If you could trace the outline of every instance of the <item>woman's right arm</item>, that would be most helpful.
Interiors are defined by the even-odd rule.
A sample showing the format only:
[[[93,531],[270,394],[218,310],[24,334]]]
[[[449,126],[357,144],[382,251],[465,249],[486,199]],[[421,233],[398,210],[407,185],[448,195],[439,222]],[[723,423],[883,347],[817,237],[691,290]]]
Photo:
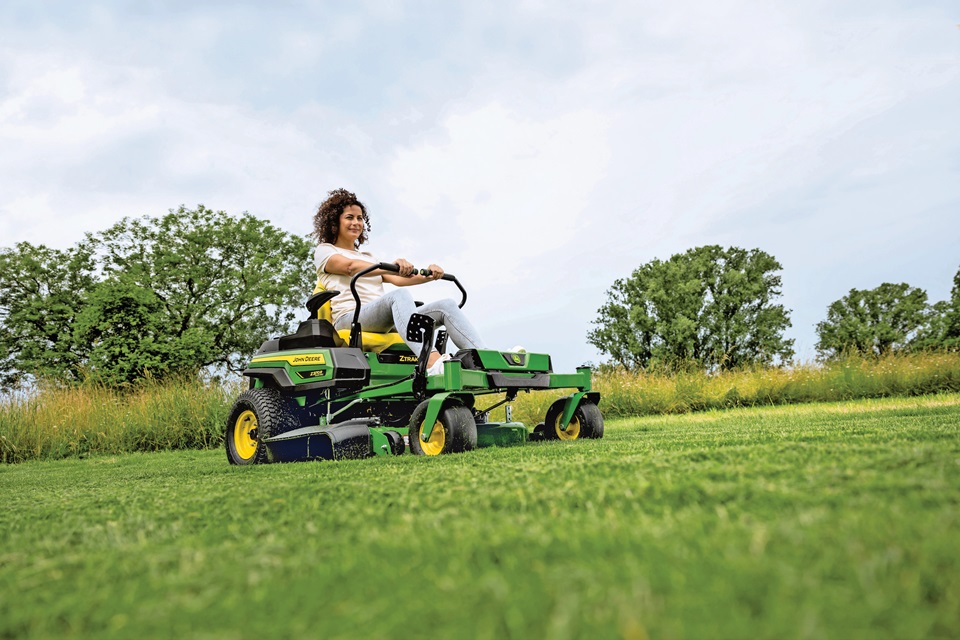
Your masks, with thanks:
[[[373,265],[374,263],[358,259],[350,258],[340,254],[333,254],[326,261],[324,267],[324,271],[331,274],[341,275],[351,277],[357,273]],[[413,265],[407,261],[399,258],[396,262],[400,268],[400,275],[405,276],[409,276],[413,271]],[[367,274],[368,276],[385,275],[394,275],[394,272],[387,271],[378,269]]]
[[[357,259],[349,258],[340,254],[335,253],[326,260],[323,270],[327,273],[352,277],[358,272],[373,265],[372,263]]]

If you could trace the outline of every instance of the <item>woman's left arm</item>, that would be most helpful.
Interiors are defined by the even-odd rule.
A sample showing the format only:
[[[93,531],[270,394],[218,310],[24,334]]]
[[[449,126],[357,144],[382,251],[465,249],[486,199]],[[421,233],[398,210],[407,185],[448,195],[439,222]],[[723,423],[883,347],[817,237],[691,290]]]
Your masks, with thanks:
[[[428,276],[417,275],[403,276],[396,274],[383,274],[382,277],[384,281],[400,287],[416,285],[434,281],[440,279],[444,274],[443,269],[435,264],[430,264],[428,270],[432,273]]]

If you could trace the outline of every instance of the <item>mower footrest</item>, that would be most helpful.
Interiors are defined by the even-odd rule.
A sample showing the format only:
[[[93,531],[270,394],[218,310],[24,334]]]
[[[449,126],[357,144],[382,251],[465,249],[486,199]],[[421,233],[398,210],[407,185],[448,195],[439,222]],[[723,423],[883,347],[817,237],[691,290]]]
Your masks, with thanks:
[[[550,374],[546,373],[538,373],[527,375],[506,375],[499,372],[492,371],[488,373],[491,387],[509,389],[546,389],[551,388],[551,383]]]

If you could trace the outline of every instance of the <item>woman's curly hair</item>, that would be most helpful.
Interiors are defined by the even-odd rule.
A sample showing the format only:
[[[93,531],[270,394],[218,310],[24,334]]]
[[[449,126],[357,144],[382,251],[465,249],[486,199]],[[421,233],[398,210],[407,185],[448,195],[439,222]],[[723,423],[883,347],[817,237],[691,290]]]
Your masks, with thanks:
[[[363,203],[358,200],[355,194],[341,188],[329,192],[326,200],[321,203],[314,217],[314,227],[313,236],[321,243],[335,243],[338,236],[340,217],[346,207],[356,204],[361,210],[364,217],[364,229],[357,241],[356,247],[367,241],[371,226],[367,211]]]

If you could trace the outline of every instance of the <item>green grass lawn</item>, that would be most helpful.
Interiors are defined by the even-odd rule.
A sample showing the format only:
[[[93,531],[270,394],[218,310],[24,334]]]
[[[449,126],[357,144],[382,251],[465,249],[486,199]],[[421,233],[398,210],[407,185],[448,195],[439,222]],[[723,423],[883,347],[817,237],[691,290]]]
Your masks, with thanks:
[[[460,638],[883,638],[960,637],[960,394],[820,404],[608,421],[605,440],[538,444],[431,459],[410,457],[233,468],[221,451],[186,451],[0,465],[0,638],[49,637],[337,638],[405,637]]]

